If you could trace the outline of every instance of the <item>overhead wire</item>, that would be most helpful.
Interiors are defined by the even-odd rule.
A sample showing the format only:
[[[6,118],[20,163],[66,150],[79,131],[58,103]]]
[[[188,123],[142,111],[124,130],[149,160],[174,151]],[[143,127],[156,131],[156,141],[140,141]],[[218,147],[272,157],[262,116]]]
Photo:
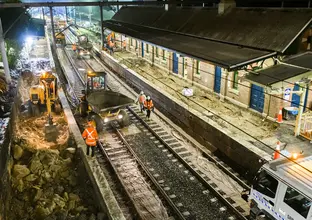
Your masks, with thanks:
[[[222,120],[236,129],[253,139],[260,143],[274,152],[276,152],[277,151],[262,141],[246,132],[220,116],[217,114],[216,114],[206,107],[197,102],[193,100],[188,97],[185,97],[185,98],[194,103],[198,105],[212,114],[216,117]],[[153,78],[171,89],[176,92],[180,92],[170,86],[164,83],[158,79],[153,76],[143,69],[139,67],[136,67],[142,71],[142,72],[146,72],[145,73]],[[312,173],[312,170],[310,170],[296,162],[296,161],[291,160],[288,156],[280,152],[279,151],[280,155],[293,162],[297,165],[301,167],[311,173]],[[115,54],[115,56],[117,56],[129,63],[132,63],[126,59],[122,58],[122,57]],[[285,99],[275,96],[275,97],[283,100]],[[174,60],[173,59],[166,57],[167,58],[170,60]],[[243,85],[249,88],[252,88],[245,85]],[[216,74],[209,73],[209,74],[214,75]],[[284,101],[288,101],[289,103],[289,99]],[[269,95],[271,95],[270,93]]]
[[[274,152],[276,152],[277,151],[262,141],[246,132],[232,123],[223,118],[206,107],[197,102],[193,100],[188,97],[185,97],[185,98],[194,103],[198,105],[212,114],[217,118],[218,118],[224,121],[228,124],[235,128],[249,137],[255,140],[264,146],[268,148]],[[309,169],[303,166],[290,158],[286,155],[280,152],[278,153],[283,156],[285,158],[291,161],[297,165],[304,169],[310,173],[312,173],[312,170]],[[159,80],[150,74],[145,70],[139,67],[136,67],[142,71],[142,72],[146,72],[145,73],[153,78],[171,89],[176,92],[178,92],[178,91],[170,86]],[[127,61],[125,62],[131,63],[130,61],[118,55],[114,54],[114,56],[120,57],[121,59]]]

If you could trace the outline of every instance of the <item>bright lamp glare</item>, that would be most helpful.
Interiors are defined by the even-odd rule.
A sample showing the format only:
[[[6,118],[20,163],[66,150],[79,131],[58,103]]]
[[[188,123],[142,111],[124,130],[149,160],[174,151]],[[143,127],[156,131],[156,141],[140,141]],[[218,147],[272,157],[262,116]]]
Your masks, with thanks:
[[[29,44],[31,44],[33,41],[32,37],[28,36],[27,38],[26,36],[26,42]]]

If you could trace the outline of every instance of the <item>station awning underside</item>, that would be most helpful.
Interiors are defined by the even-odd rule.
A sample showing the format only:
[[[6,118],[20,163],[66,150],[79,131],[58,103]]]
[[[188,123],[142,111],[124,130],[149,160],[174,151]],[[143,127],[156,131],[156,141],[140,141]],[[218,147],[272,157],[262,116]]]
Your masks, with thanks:
[[[230,70],[236,69],[261,60],[275,56],[276,52],[260,50],[223,43],[195,37],[184,35],[142,26],[110,20],[103,22],[103,26],[113,31],[133,37],[150,43],[159,46],[175,51],[183,55],[192,57],[201,60],[210,62],[214,64]]]
[[[312,53],[310,52],[306,52],[308,53],[305,53],[289,59],[285,61],[280,64],[255,72],[256,73],[249,73],[246,77],[247,80],[252,82],[266,86],[270,86],[279,82],[282,82],[293,77],[299,76],[300,75],[311,71],[312,69]]]

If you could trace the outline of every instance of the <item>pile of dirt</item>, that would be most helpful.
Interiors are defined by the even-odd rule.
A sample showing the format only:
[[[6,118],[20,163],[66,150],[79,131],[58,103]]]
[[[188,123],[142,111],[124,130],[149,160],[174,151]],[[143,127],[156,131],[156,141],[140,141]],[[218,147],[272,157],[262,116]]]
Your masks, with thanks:
[[[11,168],[12,196],[10,208],[9,219],[89,219],[96,219],[97,210],[93,205],[93,197],[79,187],[80,181],[74,160],[75,156],[75,148],[68,148],[62,151],[56,150],[37,150],[23,139],[19,139],[15,141],[12,149],[13,159],[13,164]],[[84,183],[81,185],[88,185]]]
[[[23,119],[20,119],[19,123],[17,123],[16,128],[16,134],[19,138],[26,139],[29,144],[29,147],[36,149],[56,149],[60,150],[66,147],[68,141],[69,135],[69,131],[68,126],[65,120],[63,115],[53,115],[53,121],[56,122],[58,133],[59,134],[56,142],[47,142],[44,137],[45,137],[44,131],[45,125],[47,122],[47,117],[44,113],[44,115],[40,117],[35,117]]]

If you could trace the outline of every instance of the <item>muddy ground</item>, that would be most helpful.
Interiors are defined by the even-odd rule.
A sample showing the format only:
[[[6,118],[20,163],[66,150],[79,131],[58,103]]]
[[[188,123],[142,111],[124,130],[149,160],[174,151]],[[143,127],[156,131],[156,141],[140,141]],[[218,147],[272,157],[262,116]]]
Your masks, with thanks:
[[[12,147],[12,157],[10,160],[9,170],[11,186],[11,196],[7,210],[7,219],[52,219],[89,219],[102,219],[103,215],[97,208],[95,195],[93,195],[93,190],[80,159],[77,154],[74,143],[70,137],[67,123],[63,115],[53,115],[54,122],[57,123],[59,134],[58,138],[56,142],[47,142],[44,138],[44,128],[48,114],[42,112],[40,117],[30,117],[27,113],[27,102],[29,95],[28,91],[30,87],[38,82],[37,78],[28,73],[22,76],[18,93],[20,99],[18,104],[22,106],[18,114],[15,127],[15,135]]]

